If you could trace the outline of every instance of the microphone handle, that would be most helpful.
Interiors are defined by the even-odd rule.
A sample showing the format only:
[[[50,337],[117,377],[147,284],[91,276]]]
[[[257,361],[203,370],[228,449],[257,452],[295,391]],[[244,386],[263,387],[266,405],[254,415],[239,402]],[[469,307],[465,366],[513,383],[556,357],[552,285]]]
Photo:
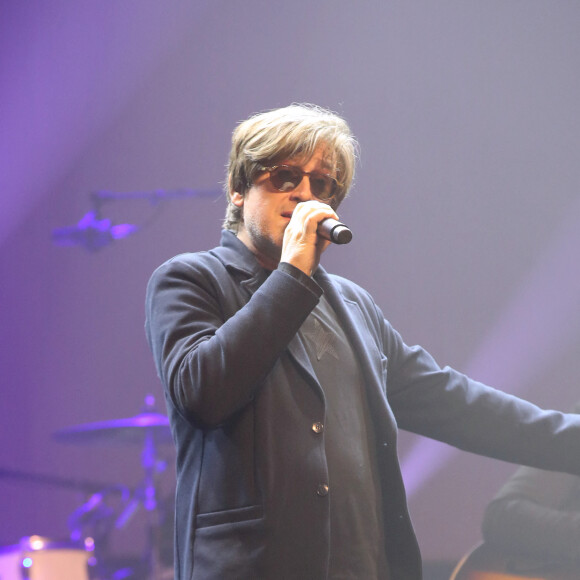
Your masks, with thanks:
[[[332,218],[327,218],[318,223],[317,233],[324,238],[336,244],[348,244],[352,239],[352,232],[346,225]]]

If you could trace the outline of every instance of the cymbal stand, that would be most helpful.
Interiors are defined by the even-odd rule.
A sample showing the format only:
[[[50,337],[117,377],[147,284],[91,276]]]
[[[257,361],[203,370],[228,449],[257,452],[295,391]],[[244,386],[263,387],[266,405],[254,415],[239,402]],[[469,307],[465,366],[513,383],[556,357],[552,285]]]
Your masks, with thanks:
[[[145,427],[144,443],[141,458],[141,463],[144,474],[142,482],[138,485],[132,498],[116,521],[115,527],[119,529],[124,527],[129,520],[142,504],[148,515],[148,534],[145,558],[148,571],[147,577],[151,580],[156,580],[161,577],[161,569],[158,545],[158,537],[161,524],[161,516],[156,483],[157,475],[165,470],[166,462],[159,459],[156,448],[155,429]],[[152,396],[146,398],[146,409],[152,411]]]
[[[145,476],[143,481],[144,501],[144,507],[147,511],[149,515],[148,559],[149,569],[149,576],[151,580],[156,580],[161,576],[160,569],[158,542],[158,538],[160,526],[160,513],[158,509],[158,502],[155,476],[162,466],[161,470],[165,470],[165,463],[160,463],[157,459],[155,446],[154,435],[151,430],[147,430],[142,457],[142,462]]]

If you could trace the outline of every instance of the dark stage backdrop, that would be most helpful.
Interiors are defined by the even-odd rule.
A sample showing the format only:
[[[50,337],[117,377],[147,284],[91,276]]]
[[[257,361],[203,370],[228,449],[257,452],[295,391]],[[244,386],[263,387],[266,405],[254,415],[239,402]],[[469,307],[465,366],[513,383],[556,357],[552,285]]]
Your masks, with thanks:
[[[578,399],[580,332],[580,67],[580,3],[566,0],[471,0],[356,2],[344,0],[261,2],[123,0],[81,3],[55,0],[48,3],[2,2],[0,24],[0,469],[0,546],[32,534],[67,537],[69,516],[88,497],[79,482],[136,488],[144,479],[142,442],[107,440],[90,445],[55,441],[55,431],[96,421],[111,421],[139,414],[149,393],[163,413],[161,390],[143,333],[145,285],[154,267],[178,252],[204,250],[217,244],[225,204],[220,192],[233,125],[253,112],[299,101],[317,103],[343,113],[362,143],[356,185],[340,212],[355,234],[350,246],[329,248],[323,265],[364,285],[408,343],[421,343],[439,360],[495,386],[550,407],[567,408]],[[479,540],[482,509],[514,467],[401,434],[400,452],[410,497],[410,507],[425,558],[455,561]],[[215,196],[104,200],[100,218],[138,226],[138,230],[99,249],[53,244],[53,230],[75,224],[94,208],[92,192],[136,193],[214,190]],[[140,553],[150,519],[140,504],[109,538],[114,549]],[[156,474],[159,497],[170,497],[174,482],[172,445],[160,444],[155,453],[169,466]],[[110,509],[116,511],[123,498],[109,497]]]

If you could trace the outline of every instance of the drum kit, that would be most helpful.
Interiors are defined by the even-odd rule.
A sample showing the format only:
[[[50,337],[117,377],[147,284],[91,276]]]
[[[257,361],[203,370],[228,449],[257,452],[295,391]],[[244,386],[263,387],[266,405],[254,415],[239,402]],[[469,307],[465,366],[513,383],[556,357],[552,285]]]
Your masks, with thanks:
[[[173,444],[167,417],[155,411],[153,396],[147,395],[142,412],[132,417],[77,425],[59,430],[53,434],[55,441],[85,446],[99,444],[114,446],[127,444],[141,448],[142,482],[132,490],[120,484],[98,486],[93,482],[82,482],[0,469],[0,476],[18,478],[79,489],[85,493],[85,501],[69,515],[68,522],[70,537],[64,542],[40,536],[25,537],[17,545],[0,547],[0,580],[173,580],[172,547],[172,532],[173,504],[159,497],[158,476],[167,466],[158,453],[158,447]],[[113,530],[122,529],[139,508],[144,508],[146,516],[147,538],[144,554],[130,562],[116,561],[108,549],[110,535]]]

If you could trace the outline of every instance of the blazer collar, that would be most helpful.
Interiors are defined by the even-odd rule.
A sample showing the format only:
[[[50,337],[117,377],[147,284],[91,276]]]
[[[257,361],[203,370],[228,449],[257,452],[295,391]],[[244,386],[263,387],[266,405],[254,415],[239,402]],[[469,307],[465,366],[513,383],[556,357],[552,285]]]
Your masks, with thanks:
[[[240,241],[232,231],[227,230],[223,230],[221,235],[220,246],[211,251],[224,265],[229,272],[236,274],[240,277],[240,285],[248,289],[251,293],[255,292],[268,276],[269,272],[262,267],[257,260],[254,255],[244,243]]]

